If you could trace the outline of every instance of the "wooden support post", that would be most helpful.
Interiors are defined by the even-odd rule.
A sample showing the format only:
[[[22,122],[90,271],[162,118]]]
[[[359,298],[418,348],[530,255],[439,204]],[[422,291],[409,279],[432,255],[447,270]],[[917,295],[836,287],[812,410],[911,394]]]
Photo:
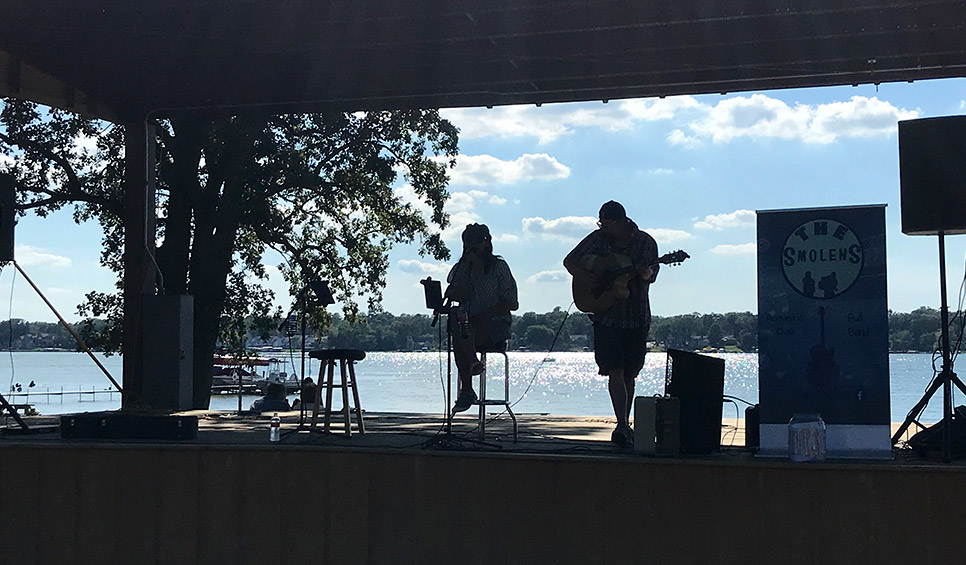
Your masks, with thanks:
[[[155,269],[153,263],[156,215],[155,209],[154,132],[144,121],[125,124],[125,131],[124,232],[123,347],[123,384],[122,409],[134,408],[143,404],[144,385],[142,371],[144,349],[143,295],[155,293]]]

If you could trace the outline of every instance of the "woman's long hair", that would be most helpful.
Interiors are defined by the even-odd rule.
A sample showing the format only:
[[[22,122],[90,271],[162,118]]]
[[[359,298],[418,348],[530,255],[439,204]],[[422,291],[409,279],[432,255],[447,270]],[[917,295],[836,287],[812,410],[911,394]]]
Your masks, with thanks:
[[[483,224],[474,224],[467,225],[462,234],[463,250],[463,256],[477,247],[480,243],[480,238],[489,245],[480,250],[484,261],[484,272],[487,274],[496,263],[497,259],[503,259],[499,256],[492,253],[492,239],[488,227]]]

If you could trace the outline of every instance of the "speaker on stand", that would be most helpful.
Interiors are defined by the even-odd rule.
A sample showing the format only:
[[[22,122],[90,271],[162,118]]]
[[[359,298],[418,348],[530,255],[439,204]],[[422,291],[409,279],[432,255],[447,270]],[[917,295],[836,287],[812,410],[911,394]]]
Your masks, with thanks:
[[[945,259],[945,235],[966,233],[966,116],[944,117],[902,121],[898,123],[902,232],[908,235],[938,235],[941,314],[940,352],[942,357],[942,369],[931,382],[925,394],[911,410],[892,438],[893,445],[898,443],[909,426],[914,423],[921,429],[926,429],[918,420],[933,394],[943,388],[943,418],[940,432],[943,461],[950,462],[952,457],[952,430],[954,425],[952,390],[953,384],[966,394],[966,387],[953,371],[953,363],[950,348]]]

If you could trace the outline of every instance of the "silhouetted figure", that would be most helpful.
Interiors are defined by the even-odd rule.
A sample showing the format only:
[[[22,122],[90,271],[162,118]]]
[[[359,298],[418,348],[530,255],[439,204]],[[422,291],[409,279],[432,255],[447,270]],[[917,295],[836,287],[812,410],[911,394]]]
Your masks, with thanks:
[[[302,404],[310,404],[314,403],[317,390],[316,385],[311,377],[306,377],[301,381],[300,394],[300,399]]]
[[[815,280],[813,279],[810,271],[806,271],[805,275],[802,281],[802,290],[805,296],[813,297],[815,292]]]
[[[821,278],[818,284],[818,288],[823,291],[824,298],[831,298],[835,296],[837,289],[837,277],[834,271],[827,275]]]
[[[477,352],[496,349],[510,337],[511,317],[510,312],[519,308],[517,286],[508,266],[502,257],[493,254],[492,238],[487,226],[482,224],[469,224],[462,233],[463,254],[447,276],[448,287],[444,296],[460,304],[448,318],[453,339],[453,351],[459,379],[459,392],[453,409],[454,413],[467,410],[478,399],[472,384],[472,376],[481,374],[484,369]]]
[[[563,263],[566,269],[575,277],[596,280],[600,274],[594,271],[587,259],[594,256],[605,257],[621,256],[626,258],[632,268],[627,285],[627,294],[619,298],[607,309],[590,315],[593,324],[595,360],[598,366],[598,373],[608,377],[608,390],[618,424],[610,437],[613,443],[623,447],[633,446],[634,435],[628,421],[634,398],[635,380],[644,365],[647,338],[651,323],[649,288],[655,281],[659,270],[657,244],[653,237],[640,229],[634,221],[627,217],[624,207],[614,200],[603,204],[599,211],[598,229],[587,236],[568,254]]]
[[[283,384],[273,382],[268,384],[265,396],[255,401],[251,407],[251,411],[260,413],[263,412],[289,411],[291,408],[286,398],[286,390]]]

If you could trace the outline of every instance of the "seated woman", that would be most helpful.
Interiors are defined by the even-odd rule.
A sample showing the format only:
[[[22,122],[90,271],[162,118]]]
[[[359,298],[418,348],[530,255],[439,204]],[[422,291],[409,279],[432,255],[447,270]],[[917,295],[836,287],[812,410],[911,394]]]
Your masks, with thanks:
[[[516,283],[506,262],[500,257],[493,254],[492,240],[488,227],[482,224],[470,224],[462,232],[463,254],[447,277],[448,286],[445,296],[460,304],[451,311],[449,318],[454,354],[459,376],[459,393],[453,411],[458,412],[467,410],[477,399],[472,383],[472,376],[483,372],[483,367],[477,352],[500,348],[510,335],[511,312],[519,307]],[[464,316],[467,321],[459,323]]]
[[[301,382],[299,396],[293,403],[292,406],[293,410],[296,409],[308,411],[314,411],[314,406],[315,398],[317,391],[317,386],[311,377],[305,377]],[[323,407],[320,403],[320,409]]]
[[[273,412],[290,411],[291,408],[286,398],[286,390],[284,385],[274,382],[270,382],[267,387],[265,397],[255,400],[251,407],[251,411],[260,413],[263,412]]]

